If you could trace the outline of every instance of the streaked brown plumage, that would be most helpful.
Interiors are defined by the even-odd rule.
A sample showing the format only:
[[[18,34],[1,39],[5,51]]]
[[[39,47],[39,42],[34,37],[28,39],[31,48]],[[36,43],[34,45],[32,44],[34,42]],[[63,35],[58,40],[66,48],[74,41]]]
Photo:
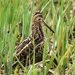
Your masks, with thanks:
[[[16,55],[22,63],[24,65],[28,64],[27,65],[29,64],[29,60],[31,64],[33,60],[34,51],[35,49],[35,63],[41,61],[42,59],[43,50],[45,38],[42,28],[42,23],[41,25],[42,21],[52,32],[54,32],[51,28],[50,29],[44,21],[43,22],[43,17],[41,13],[38,11],[33,14],[31,23],[30,28],[30,36],[26,38],[28,39],[26,39],[20,43],[16,48],[15,46],[14,59]]]

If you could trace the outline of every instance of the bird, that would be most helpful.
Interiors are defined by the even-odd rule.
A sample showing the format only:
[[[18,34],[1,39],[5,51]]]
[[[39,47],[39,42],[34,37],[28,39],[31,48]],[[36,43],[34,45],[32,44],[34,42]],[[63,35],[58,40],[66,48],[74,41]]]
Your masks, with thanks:
[[[33,59],[35,62],[36,63],[40,61],[42,61],[43,49],[44,47],[45,37],[42,27],[42,25],[44,25],[54,33],[54,31],[47,25],[43,19],[43,16],[41,12],[40,11],[36,11],[33,15],[31,20],[30,27],[30,33],[28,37],[24,40],[17,46],[15,48],[13,56],[15,62],[17,56],[18,60],[19,59],[24,66],[28,65],[33,63]]]

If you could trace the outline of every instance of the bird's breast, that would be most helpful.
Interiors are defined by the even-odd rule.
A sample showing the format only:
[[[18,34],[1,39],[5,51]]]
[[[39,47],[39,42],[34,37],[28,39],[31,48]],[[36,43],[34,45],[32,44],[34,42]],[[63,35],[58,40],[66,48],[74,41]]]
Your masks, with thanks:
[[[45,39],[44,34],[44,33],[42,29],[42,27],[40,23],[39,24],[35,23],[33,23],[31,27],[31,31],[30,29],[31,33],[31,36],[35,41],[34,40],[35,44],[41,43],[39,42],[44,41],[44,37]]]

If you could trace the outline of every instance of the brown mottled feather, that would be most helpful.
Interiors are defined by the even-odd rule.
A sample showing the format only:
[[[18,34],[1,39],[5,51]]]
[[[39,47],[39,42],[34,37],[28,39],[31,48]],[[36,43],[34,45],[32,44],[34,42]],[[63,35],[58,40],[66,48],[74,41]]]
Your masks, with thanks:
[[[39,12],[35,12],[37,13],[33,13],[35,14],[33,15],[30,27],[30,37],[29,37],[23,41],[16,47],[15,46],[14,58],[16,55],[23,64],[24,65],[28,64],[27,65],[29,64],[29,60],[30,58],[30,62],[31,64],[33,60],[34,46],[35,44],[35,62],[38,62],[42,60],[43,47],[45,38],[44,35],[41,24],[42,20],[41,21],[42,17],[42,14]]]
[[[23,65],[29,65],[29,59],[31,64],[33,60],[34,51],[35,49],[35,63],[41,61],[42,59],[43,49],[44,45],[45,37],[43,32],[41,22],[42,24],[42,18],[43,18],[41,13],[38,11],[33,14],[31,23],[30,28],[30,36],[19,44],[16,48],[15,46],[15,51],[13,56],[14,58],[14,62],[16,60],[15,57],[18,57],[20,61],[21,61]],[[47,25],[46,26],[51,30]]]

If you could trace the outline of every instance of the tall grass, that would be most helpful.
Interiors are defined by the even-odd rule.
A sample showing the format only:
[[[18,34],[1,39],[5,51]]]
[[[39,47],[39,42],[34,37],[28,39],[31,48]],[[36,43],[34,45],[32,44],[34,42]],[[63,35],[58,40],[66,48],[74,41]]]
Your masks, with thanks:
[[[32,14],[35,10],[34,1],[28,0],[0,0],[0,67],[1,67],[3,63],[4,64],[5,70],[4,69],[4,74],[8,74],[10,75],[12,72],[12,66],[13,56],[15,45],[15,43],[17,39],[17,34],[18,36],[21,32],[22,34],[21,40],[25,39],[29,34],[30,25]],[[51,36],[53,39],[53,48],[52,48],[54,52],[54,48],[55,50],[56,48],[57,56],[55,54],[51,56],[50,61],[46,66],[47,66],[47,68],[45,71],[44,67],[46,55],[45,52],[47,47],[46,45],[48,42],[47,40],[45,44],[43,54],[43,68],[41,72],[39,73],[45,75],[46,75],[51,66],[52,65],[54,64],[53,59],[56,58],[57,58],[58,65],[56,65],[55,72],[56,73],[60,74],[62,70],[63,74],[65,74],[65,68],[67,64],[68,62],[69,64],[69,59],[66,58],[66,55],[71,56],[72,54],[73,49],[75,52],[74,42],[74,38],[72,37],[73,42],[73,46],[69,46],[68,43],[68,33],[69,31],[72,35],[72,26],[75,20],[75,18],[74,17],[72,21],[70,21],[70,6],[71,8],[70,0],[58,0],[57,9],[56,6],[54,4],[54,0],[45,0],[45,3],[44,0],[39,0],[38,8],[42,9],[40,10],[43,14],[43,16],[47,24],[50,25],[52,20],[52,23],[53,21],[52,28],[55,32],[53,35],[47,28],[43,27],[46,37],[48,40]],[[67,75],[70,71],[71,68],[75,74],[75,67],[74,69],[75,62],[74,64],[75,59],[72,60],[73,64],[72,67],[68,69]],[[38,74],[36,73],[37,69],[33,68],[30,73],[33,75],[34,74]],[[24,66],[19,62],[21,61],[17,61],[23,66],[23,68],[25,71],[27,75],[30,69],[30,66],[29,69],[24,69]],[[19,22],[22,22],[22,30],[20,31],[21,28],[20,27]],[[14,74],[16,75],[17,71],[15,69]],[[8,64],[7,63],[8,58],[10,58]],[[66,20],[66,22],[64,22],[64,21],[64,16]],[[66,2],[66,7],[64,7],[64,6]],[[46,13],[47,12],[49,13]]]

